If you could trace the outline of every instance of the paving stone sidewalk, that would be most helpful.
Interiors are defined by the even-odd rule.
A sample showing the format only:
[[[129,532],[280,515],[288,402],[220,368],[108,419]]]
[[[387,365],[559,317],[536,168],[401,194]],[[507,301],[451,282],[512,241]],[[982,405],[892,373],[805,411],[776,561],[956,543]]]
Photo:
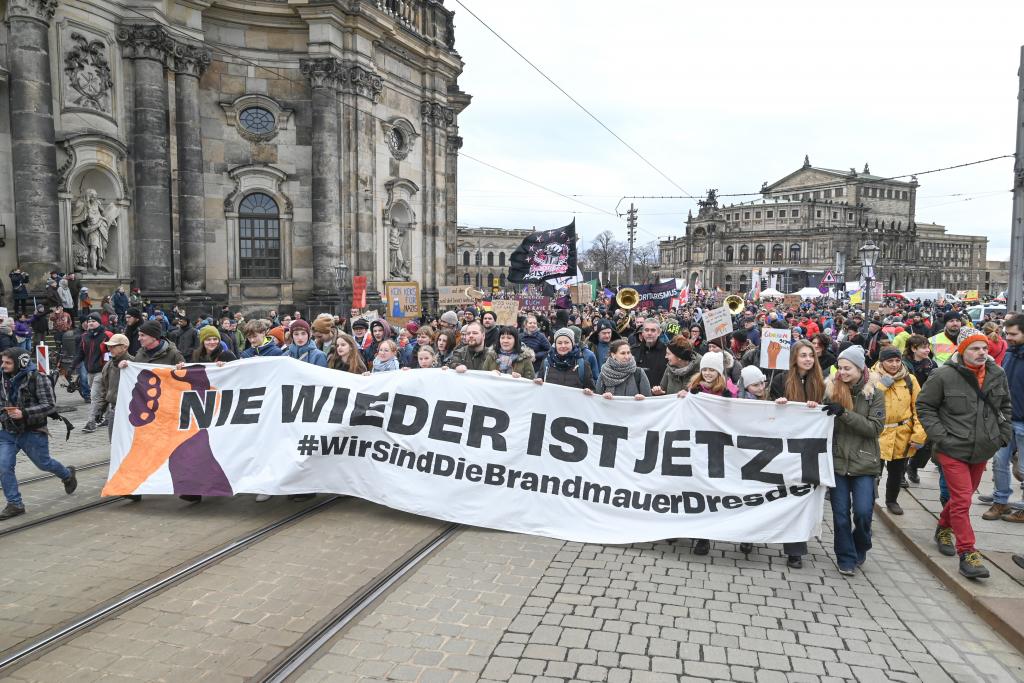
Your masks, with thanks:
[[[788,570],[777,546],[760,546],[747,558],[731,543],[714,543],[709,557],[693,556],[688,542],[610,546],[557,542],[550,539],[477,530],[450,544],[431,560],[432,571],[411,577],[368,616],[344,634],[302,678],[303,682],[375,680],[526,682],[605,681],[616,683],[699,681],[795,682],[804,681],[920,681],[924,683],[1024,680],[1024,658],[976,616],[922,566],[882,524],[875,524],[874,546],[863,571],[848,580],[837,573],[827,525],[821,542],[813,541],[803,570]],[[525,599],[516,591],[502,599],[490,581],[526,571],[519,587],[535,584]],[[485,597],[502,600],[502,610],[481,613]],[[477,567],[471,586],[466,586],[466,567]],[[481,643],[495,642],[493,650],[481,658]],[[523,605],[513,614],[506,608]],[[452,654],[476,655],[452,659]]]

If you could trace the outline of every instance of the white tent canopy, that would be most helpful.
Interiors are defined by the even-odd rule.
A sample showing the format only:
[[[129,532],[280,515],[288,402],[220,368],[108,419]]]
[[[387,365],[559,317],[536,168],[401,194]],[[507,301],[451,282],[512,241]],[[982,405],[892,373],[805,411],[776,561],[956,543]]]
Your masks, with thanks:
[[[785,296],[782,292],[772,288],[768,288],[761,291],[760,298],[782,298]]]
[[[800,295],[804,299],[810,299],[817,298],[823,296],[823,295],[817,288],[813,287],[806,287],[799,290],[796,294]]]

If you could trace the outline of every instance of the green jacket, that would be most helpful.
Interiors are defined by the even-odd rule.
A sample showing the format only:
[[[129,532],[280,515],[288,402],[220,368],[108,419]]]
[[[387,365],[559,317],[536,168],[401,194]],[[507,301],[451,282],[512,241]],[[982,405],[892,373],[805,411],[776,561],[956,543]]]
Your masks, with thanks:
[[[884,392],[877,390],[877,375],[871,374],[852,388],[854,407],[836,418],[833,435],[833,458],[835,474],[848,476],[877,475],[880,467],[880,456],[879,437],[883,430],[885,421],[885,405]],[[829,376],[825,382],[825,402],[830,402],[836,376]]]
[[[480,352],[475,352],[465,345],[461,345],[453,351],[452,355],[448,362],[448,367],[454,369],[461,365],[465,365],[468,370],[479,370],[488,371],[497,369],[496,355],[493,349],[485,346]]]
[[[974,373],[963,365],[957,356],[932,372],[923,386],[916,402],[919,418],[930,440],[935,443],[936,451],[969,463],[985,462],[993,456],[998,449],[1009,443],[1011,436],[1011,400],[1005,372],[991,360],[986,360],[986,369],[982,393],[988,397],[988,402],[998,410],[999,416],[976,393],[977,382]]]

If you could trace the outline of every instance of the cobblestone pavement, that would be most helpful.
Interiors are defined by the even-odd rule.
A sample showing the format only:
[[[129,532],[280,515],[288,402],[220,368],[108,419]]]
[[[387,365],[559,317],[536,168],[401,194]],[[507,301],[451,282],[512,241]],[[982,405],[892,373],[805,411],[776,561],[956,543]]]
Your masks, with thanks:
[[[98,680],[194,681],[241,682],[252,676],[361,587],[418,544],[444,527],[444,523],[394,511],[350,498],[278,532],[102,624],[10,674],[10,680],[48,682],[64,680],[79,682]]]
[[[918,565],[885,528],[876,524],[874,544],[864,571],[849,580],[837,574],[827,529],[821,543],[813,542],[803,570],[787,570],[777,547],[759,545],[747,559],[730,543],[715,543],[709,557],[693,556],[686,542],[614,546],[586,545],[484,531],[466,532],[435,556],[427,567],[390,595],[379,608],[344,634],[302,675],[302,682],[380,680],[525,682],[594,681],[625,683],[693,681],[923,681],[1018,681],[1024,679],[1024,659]]]

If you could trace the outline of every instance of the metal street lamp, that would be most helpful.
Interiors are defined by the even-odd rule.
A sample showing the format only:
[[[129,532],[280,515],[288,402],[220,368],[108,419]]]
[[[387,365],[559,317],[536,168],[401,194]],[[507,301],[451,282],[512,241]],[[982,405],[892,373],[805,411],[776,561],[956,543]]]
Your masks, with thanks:
[[[866,333],[871,318],[870,313],[870,297],[874,275],[874,270],[880,250],[881,249],[870,240],[859,249],[862,266],[862,273],[865,283],[864,303],[865,305],[865,319],[863,331]]]
[[[336,273],[339,296],[339,316],[348,321],[351,315],[351,290],[349,274],[350,270],[348,265],[342,260],[334,266]]]

